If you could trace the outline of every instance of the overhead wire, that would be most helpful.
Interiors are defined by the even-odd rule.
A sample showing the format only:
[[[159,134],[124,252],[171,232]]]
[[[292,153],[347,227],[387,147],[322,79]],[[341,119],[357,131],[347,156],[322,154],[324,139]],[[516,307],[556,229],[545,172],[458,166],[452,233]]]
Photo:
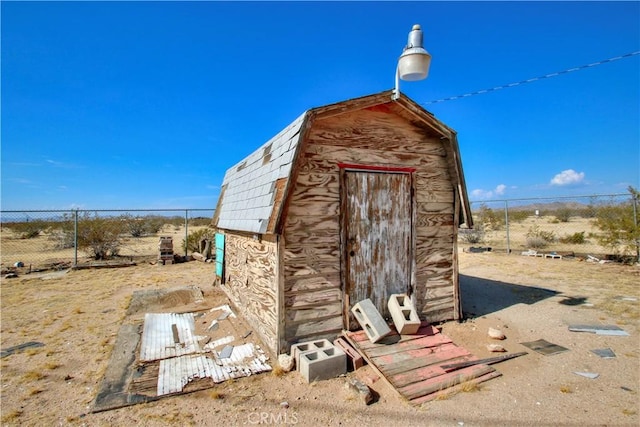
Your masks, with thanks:
[[[488,93],[503,89],[510,88],[537,81],[558,76],[569,73],[585,69],[612,62],[640,54],[640,51],[635,51],[626,54],[602,60],[588,64],[559,71],[532,78],[490,88],[467,93],[425,102],[421,105],[427,105],[439,103]]]

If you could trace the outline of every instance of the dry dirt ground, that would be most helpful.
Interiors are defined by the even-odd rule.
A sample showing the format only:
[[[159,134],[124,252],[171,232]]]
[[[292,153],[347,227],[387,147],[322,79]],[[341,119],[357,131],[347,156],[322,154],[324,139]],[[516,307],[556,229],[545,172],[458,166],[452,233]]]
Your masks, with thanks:
[[[1,279],[1,349],[32,341],[45,344],[0,359],[2,425],[89,425],[278,425],[438,426],[555,425],[639,425],[640,353],[640,267],[535,258],[494,253],[459,253],[463,307],[469,318],[463,323],[449,322],[441,325],[444,333],[479,357],[489,357],[487,332],[489,327],[500,328],[508,337],[500,343],[510,352],[528,351],[528,355],[493,365],[504,375],[475,387],[470,386],[415,408],[405,402],[367,366],[353,373],[380,395],[378,401],[366,407],[345,385],[344,377],[307,384],[296,371],[281,375],[267,373],[226,382],[206,390],[164,398],[157,401],[99,413],[90,413],[122,324],[141,314],[126,315],[134,291],[197,285],[204,291],[205,302],[186,306],[178,299],[152,308],[157,311],[178,311],[214,307],[227,301],[223,293],[212,286],[213,264],[194,262],[165,266],[145,264],[126,268],[79,270]],[[570,324],[619,325],[631,336],[604,336],[567,330]],[[547,357],[529,350],[518,343],[543,339],[570,349],[566,352]],[[617,357],[603,360],[589,350],[611,348]],[[599,373],[596,379],[585,378],[573,372]]]

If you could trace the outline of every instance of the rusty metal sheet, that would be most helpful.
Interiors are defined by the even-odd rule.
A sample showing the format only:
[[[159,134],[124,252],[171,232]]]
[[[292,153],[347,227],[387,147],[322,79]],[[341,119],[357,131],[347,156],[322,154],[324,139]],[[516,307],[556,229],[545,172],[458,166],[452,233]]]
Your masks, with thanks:
[[[570,350],[566,348],[549,342],[543,339],[538,340],[530,342],[524,342],[520,344],[529,348],[537,352],[546,356],[561,353]]]

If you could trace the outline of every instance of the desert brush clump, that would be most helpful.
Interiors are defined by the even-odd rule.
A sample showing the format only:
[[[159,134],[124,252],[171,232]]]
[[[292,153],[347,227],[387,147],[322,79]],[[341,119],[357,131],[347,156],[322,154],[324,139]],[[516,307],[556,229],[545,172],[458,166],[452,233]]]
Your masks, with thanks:
[[[17,421],[21,416],[24,412],[21,410],[15,409],[13,410],[8,411],[4,412],[3,410],[1,419],[3,423],[13,423]]]
[[[126,223],[119,218],[99,216],[97,212],[93,214],[87,211],[82,214],[64,214],[64,221],[60,222],[60,227],[55,234],[61,248],[74,247],[77,241],[77,247],[89,255],[96,260],[104,260],[118,255],[122,242],[121,236],[125,230]]]
[[[547,247],[549,243],[552,243],[556,241],[556,237],[554,233],[550,231],[541,230],[538,225],[533,225],[535,226],[530,227],[526,235],[526,241],[527,247],[534,249],[541,249]]]
[[[473,212],[474,220],[474,224],[478,225],[482,225],[483,229],[490,231],[495,231],[499,230],[503,228],[505,224],[505,219],[504,215],[491,209],[485,204],[481,204],[480,208],[477,211]]]
[[[213,228],[205,227],[206,228],[201,228],[189,233],[188,234],[186,240],[182,244],[182,250],[190,252],[198,252],[202,251],[201,245],[201,241],[206,240],[214,240],[215,236],[215,232]]]
[[[31,220],[27,219],[27,220],[23,222],[19,222],[9,223],[4,226],[10,229],[15,233],[22,239],[31,239],[40,236],[40,233],[46,229],[47,225],[44,221],[38,220]]]
[[[166,222],[166,218],[154,215],[140,216],[134,216],[130,214],[126,214],[119,217],[124,223],[125,229],[131,237],[139,238],[144,236],[157,234],[162,229]]]
[[[640,262],[640,221],[638,220],[639,210],[640,192],[633,187],[629,187],[628,190],[632,197],[627,201],[623,203],[603,205],[597,207],[593,224],[602,232],[595,236],[599,243],[604,246],[611,249],[617,255],[624,255],[633,254],[636,262]]]
[[[485,237],[484,226],[481,224],[476,224],[473,229],[460,229],[459,233],[463,241],[470,244],[477,244],[483,242]]]
[[[577,232],[570,235],[567,235],[563,237],[559,238],[560,243],[571,244],[584,244],[587,242],[585,238],[585,231],[580,231],[582,232]]]
[[[479,383],[475,381],[470,380],[464,382],[460,384],[460,391],[463,392],[475,392],[480,391],[482,387]]]
[[[211,390],[208,394],[211,399],[218,400],[224,399],[225,396],[223,392],[219,390],[214,390]]]

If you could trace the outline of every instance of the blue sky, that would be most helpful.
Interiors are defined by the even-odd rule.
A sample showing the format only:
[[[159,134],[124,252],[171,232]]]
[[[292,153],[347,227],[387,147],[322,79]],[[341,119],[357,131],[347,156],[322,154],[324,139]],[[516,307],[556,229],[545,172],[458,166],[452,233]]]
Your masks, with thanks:
[[[419,104],[545,75],[640,50],[640,2],[109,2],[1,2],[2,209],[57,209],[214,208],[225,170],[243,158],[308,109],[393,88],[396,62],[413,24],[422,24],[426,49],[434,56],[427,81],[401,83],[401,90]],[[457,132],[470,200],[481,200],[621,193],[630,185],[640,188],[640,54],[617,61],[481,95],[423,105]]]

